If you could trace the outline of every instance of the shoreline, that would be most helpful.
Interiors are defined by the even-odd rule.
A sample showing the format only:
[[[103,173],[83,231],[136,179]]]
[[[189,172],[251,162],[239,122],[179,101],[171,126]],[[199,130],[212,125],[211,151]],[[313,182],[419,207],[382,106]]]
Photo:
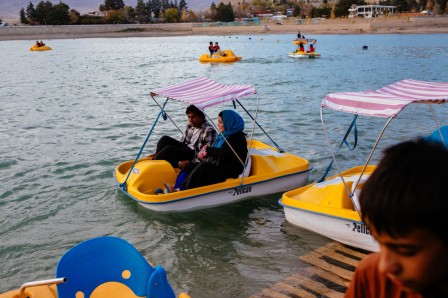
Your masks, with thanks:
[[[448,33],[448,16],[442,17],[422,17],[406,18],[394,17],[378,19],[362,19],[308,20],[298,23],[297,19],[286,20],[283,24],[279,25],[271,21],[263,22],[259,25],[243,26],[217,26],[213,23],[186,23],[164,24],[127,24],[105,25],[77,25],[55,26],[22,26],[0,27],[0,41],[15,40],[37,40],[87,38],[112,38],[135,37],[159,37],[205,35],[239,35],[262,34],[296,34],[298,29],[307,35],[323,35],[334,34],[338,35],[349,34],[431,34]]]

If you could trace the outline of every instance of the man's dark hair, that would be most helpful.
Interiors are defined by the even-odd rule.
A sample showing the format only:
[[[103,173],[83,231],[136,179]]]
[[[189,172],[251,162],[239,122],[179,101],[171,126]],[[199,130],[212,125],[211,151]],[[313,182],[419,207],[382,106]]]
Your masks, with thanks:
[[[431,231],[445,243],[448,243],[448,218],[447,214],[448,208],[448,151],[441,142],[427,141],[421,138],[416,140],[404,142],[387,148],[377,168],[364,185],[360,195],[360,200],[362,219],[375,229],[379,233],[385,233],[391,236],[406,236],[415,229],[426,229]]]
[[[192,113],[200,117],[204,120],[205,120],[205,116],[203,112],[198,108],[194,105],[189,105],[186,110],[186,111],[187,116],[188,114]]]

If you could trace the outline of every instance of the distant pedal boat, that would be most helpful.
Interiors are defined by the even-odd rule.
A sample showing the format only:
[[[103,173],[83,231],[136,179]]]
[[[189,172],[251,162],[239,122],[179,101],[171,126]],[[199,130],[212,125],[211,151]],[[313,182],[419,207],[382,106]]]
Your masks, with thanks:
[[[294,58],[311,58],[309,59],[316,58],[320,58],[321,56],[322,55],[314,52],[291,52],[287,54],[289,55],[287,56]]]
[[[215,53],[211,55],[209,54],[204,54],[200,56],[199,61],[202,62],[234,62],[239,61],[243,58],[238,56],[237,56],[230,50],[222,50],[222,55]]]
[[[316,53],[314,50],[313,52],[307,51],[301,51],[297,50],[297,51],[288,53],[288,56],[294,58],[320,58],[322,54]],[[300,44],[304,45],[308,44],[308,43],[313,45],[317,43],[316,39],[315,39],[296,38],[293,42],[293,44],[300,45]]]
[[[45,45],[43,46],[38,47],[37,45],[33,45],[30,49],[30,51],[48,51],[53,49]]]

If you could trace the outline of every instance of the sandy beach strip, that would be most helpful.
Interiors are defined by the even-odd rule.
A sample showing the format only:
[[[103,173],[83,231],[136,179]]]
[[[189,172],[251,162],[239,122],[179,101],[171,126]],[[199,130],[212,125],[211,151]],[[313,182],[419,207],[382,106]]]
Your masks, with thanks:
[[[305,20],[287,19],[280,25],[272,21],[263,22],[259,25],[241,26],[229,26],[223,25],[217,26],[213,23],[187,23],[165,24],[132,24],[96,25],[48,26],[12,26],[0,27],[0,40],[18,40],[92,38],[144,37],[182,36],[189,35],[209,35],[213,36],[228,35],[273,34],[296,34],[298,30],[307,35],[314,34],[415,34],[448,33],[448,16],[442,17],[395,17],[371,19],[339,19]]]

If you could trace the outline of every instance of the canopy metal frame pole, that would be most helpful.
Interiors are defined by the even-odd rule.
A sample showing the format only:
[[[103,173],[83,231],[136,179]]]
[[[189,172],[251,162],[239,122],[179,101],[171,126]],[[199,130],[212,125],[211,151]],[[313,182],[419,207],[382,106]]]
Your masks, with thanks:
[[[343,183],[347,193],[348,194],[357,213],[361,218],[361,211],[358,207],[356,203],[354,202],[353,195],[355,191],[357,186],[361,180],[362,176],[364,173],[370,161],[372,156],[378,145],[381,138],[389,124],[392,121],[393,117],[389,118],[384,126],[373,147],[366,161],[359,177],[353,186],[352,185],[353,192],[349,189],[347,184],[343,176],[337,160],[333,149],[332,144],[329,138],[328,131],[323,118],[323,106],[321,106],[320,111],[321,120],[323,127],[327,143],[329,147],[334,163],[342,182]]]
[[[255,93],[257,96],[256,112],[255,113],[255,119],[253,118],[248,111],[244,108],[240,102],[236,99],[232,102],[237,101],[247,114],[251,117],[253,121],[253,125],[251,131],[249,143],[248,148],[248,152],[245,161],[243,162],[234,149],[227,140],[228,139],[224,138],[225,141],[243,166],[243,173],[245,172],[247,165],[248,167],[248,162],[250,153],[250,149],[252,142],[255,128],[256,120],[254,120],[256,119],[258,115],[259,105],[259,100],[258,93]],[[218,128],[216,126],[213,121],[204,110],[202,110],[208,119],[219,134],[222,135]],[[243,184],[244,175],[242,175],[240,185]],[[260,124],[258,126],[261,128]],[[235,105],[234,106],[236,109]]]
[[[350,197],[352,197],[355,191],[357,186],[361,180],[361,178],[365,171],[372,157],[374,152],[378,146],[379,142],[383,135],[386,129],[389,125],[390,123],[396,116],[389,118],[385,125],[384,126],[373,148],[364,166],[358,179],[354,185],[353,190],[354,188],[353,192],[350,192]],[[438,130],[443,142],[444,142],[439,123],[432,106],[429,103],[429,108],[432,113],[433,119],[435,121]]]
[[[235,155],[238,159],[243,166],[244,164],[244,163],[233,148],[224,136],[223,137],[224,141],[225,141]],[[213,127],[214,127],[218,134],[220,134],[222,137],[222,134],[217,127],[213,122],[213,121],[208,115],[205,111],[203,111],[206,116],[207,119],[211,122]]]
[[[241,176],[240,185],[244,184],[243,183],[244,177],[245,179],[244,175],[247,165],[248,167],[248,163],[250,156],[250,150],[254,134],[255,127],[255,123],[256,124],[263,130],[256,120],[258,116],[259,106],[259,98],[258,93],[254,93],[256,94],[256,99],[257,99],[256,103],[255,118],[253,118],[250,114],[238,100],[237,98],[236,100],[239,104],[253,120],[251,134],[248,149],[248,151],[244,165],[243,171]]]
[[[127,188],[126,183],[136,164],[139,159],[141,154],[147,143],[161,115],[165,113],[164,108],[168,102],[169,98],[166,98],[166,99],[161,110],[156,118],[156,119],[149,132],[143,144],[140,149],[140,150],[131,167],[123,183],[120,184],[120,188],[125,191],[127,191]]]
[[[446,145],[446,143],[443,135],[441,131],[441,126],[437,118],[434,110],[431,104],[429,104],[429,108],[431,112],[434,122],[435,120],[437,130],[438,130],[440,136],[443,144]]]
[[[349,150],[351,151],[355,149],[357,145],[357,126],[356,122],[359,115],[355,115],[355,116],[345,135],[338,148],[335,154],[336,155],[337,154],[344,144],[346,144]],[[348,145],[347,138],[351,132],[354,126],[354,131],[355,139],[354,144],[352,148]],[[333,158],[327,167],[327,168],[325,173],[320,180],[318,180],[319,183],[324,181],[326,178],[331,169],[334,162]]]
[[[390,117],[392,118],[389,118],[381,131],[368,157],[360,174],[358,179],[354,185],[353,189],[355,189],[353,192],[349,192],[350,194],[350,198],[352,198],[357,186],[359,183],[361,179],[361,178],[365,171],[373,155],[373,154],[377,147],[379,143],[379,142],[383,135],[386,129],[390,123],[395,117]]]
[[[237,98],[236,101],[245,111],[254,122],[264,133],[271,141],[277,148],[278,149],[280,153],[284,153],[285,151],[281,148],[280,147],[267,133],[256,120],[256,116],[255,119],[240,102]],[[258,112],[258,93],[256,93],[257,95],[257,114]]]
[[[169,98],[167,97],[165,102],[162,107],[157,100],[156,100],[152,94],[151,95],[151,96],[153,100],[159,107],[163,112],[163,113],[173,124],[182,134],[183,135],[184,133],[177,125],[173,119],[168,115],[164,109]]]
[[[329,138],[328,131],[323,118],[323,106],[320,107],[320,112],[321,122],[323,126],[324,133],[326,138],[327,145],[329,146],[330,152],[336,168],[340,177],[341,177],[343,183],[347,191],[347,193],[350,193],[350,191],[349,191],[345,181],[342,177],[342,171],[341,171],[337,160],[336,159],[335,154],[332,147],[332,144]]]
[[[361,210],[358,209],[357,205],[353,200],[353,198],[356,188],[360,182],[362,177],[365,172],[368,165],[386,129],[390,123],[395,117],[390,117],[385,124],[378,137],[368,157],[358,178],[352,187],[352,190],[349,190],[345,180],[343,177],[342,172],[339,166],[332,148],[331,143],[329,139],[328,132],[323,119],[323,108],[321,105],[321,120],[323,125],[327,143],[329,146],[331,154],[339,175],[353,204],[355,209],[361,218]],[[430,110],[432,113],[433,119],[437,126],[438,131],[442,138],[443,143],[444,142],[442,134],[440,130],[440,126],[438,122],[435,114],[431,105],[429,105]]]

